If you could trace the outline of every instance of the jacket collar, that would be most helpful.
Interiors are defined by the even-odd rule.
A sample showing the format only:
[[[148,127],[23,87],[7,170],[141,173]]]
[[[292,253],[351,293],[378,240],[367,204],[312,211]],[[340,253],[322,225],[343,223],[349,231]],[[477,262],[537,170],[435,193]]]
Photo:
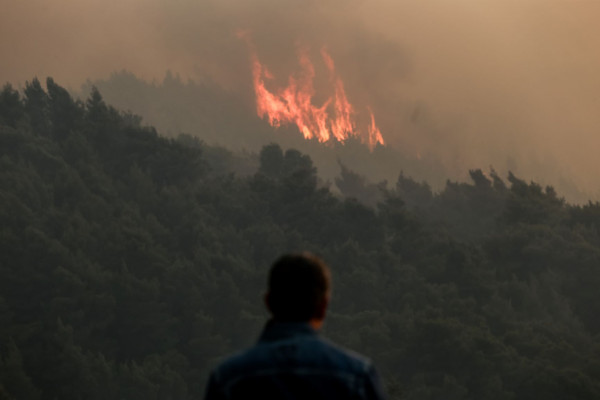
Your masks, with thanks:
[[[317,331],[310,326],[307,322],[282,322],[271,319],[267,323],[259,339],[259,342],[269,342],[289,339],[301,336],[307,336],[318,335]]]

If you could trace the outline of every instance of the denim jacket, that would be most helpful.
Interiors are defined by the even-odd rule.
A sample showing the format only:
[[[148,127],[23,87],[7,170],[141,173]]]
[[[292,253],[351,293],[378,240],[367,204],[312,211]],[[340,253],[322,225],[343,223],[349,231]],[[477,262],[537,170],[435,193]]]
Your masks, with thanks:
[[[369,360],[355,353],[343,349],[320,337],[314,329],[305,323],[289,323],[270,321],[266,326],[257,344],[248,350],[226,360],[211,373],[205,396],[205,400],[238,399],[306,399],[310,400],[327,399],[384,399],[377,373]]]

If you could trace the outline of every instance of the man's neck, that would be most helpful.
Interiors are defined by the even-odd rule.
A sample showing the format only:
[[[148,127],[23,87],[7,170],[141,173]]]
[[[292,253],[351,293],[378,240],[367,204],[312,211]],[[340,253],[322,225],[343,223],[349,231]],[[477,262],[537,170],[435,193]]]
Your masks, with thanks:
[[[316,330],[320,330],[322,326],[324,321],[323,319],[318,319],[314,318],[308,321],[308,322],[311,327]]]
[[[271,321],[275,323],[288,323],[293,322],[301,324],[307,324],[313,329],[317,331],[321,329],[323,325],[324,319],[316,318],[312,318],[307,321],[293,321],[283,320],[274,318],[269,321]]]

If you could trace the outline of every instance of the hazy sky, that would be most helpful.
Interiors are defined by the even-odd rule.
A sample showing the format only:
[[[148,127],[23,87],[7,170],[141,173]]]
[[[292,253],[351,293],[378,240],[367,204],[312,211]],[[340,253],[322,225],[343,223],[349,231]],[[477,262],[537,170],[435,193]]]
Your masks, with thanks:
[[[105,78],[113,71],[127,69],[147,79],[162,79],[167,69],[196,80],[212,79],[246,97],[252,93],[247,47],[234,35],[238,29],[250,31],[262,61],[282,76],[296,68],[295,47],[302,44],[317,50],[325,45],[332,55],[352,101],[372,105],[385,138],[391,145],[421,156],[435,156],[455,170],[492,166],[501,171],[512,167],[518,174],[552,183],[547,177],[559,173],[593,195],[599,195],[600,139],[600,1],[564,0],[253,0],[123,0],[116,2],[93,0],[0,0],[0,80],[18,85],[31,78],[51,76],[61,85],[76,88],[88,78]]]

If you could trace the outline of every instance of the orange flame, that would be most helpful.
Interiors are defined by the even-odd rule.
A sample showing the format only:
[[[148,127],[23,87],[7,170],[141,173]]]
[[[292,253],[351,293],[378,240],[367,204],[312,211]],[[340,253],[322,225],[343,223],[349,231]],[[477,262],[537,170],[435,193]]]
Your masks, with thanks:
[[[314,105],[312,99],[315,94],[313,83],[316,73],[306,48],[299,49],[298,58],[301,72],[289,76],[287,86],[274,92],[269,91],[266,87],[265,80],[270,80],[274,78],[270,72],[260,61],[246,32],[239,32],[238,37],[245,39],[250,47],[254,87],[256,98],[257,116],[267,119],[271,126],[278,127],[284,124],[294,123],[306,139],[315,139],[321,142],[328,142],[337,141],[342,143],[352,136],[359,138],[372,149],[378,144],[384,145],[384,141],[381,133],[375,122],[374,114],[369,107],[370,123],[365,132],[357,131],[354,108],[347,98],[343,82],[336,73],[334,61],[324,47],[321,51],[322,59],[329,72],[330,80],[334,90],[333,95],[326,99],[321,106]]]
[[[371,117],[371,122],[368,129],[368,144],[372,149],[377,143],[384,144],[381,132],[380,131],[375,122],[374,114],[373,113],[369,107],[370,119]]]

